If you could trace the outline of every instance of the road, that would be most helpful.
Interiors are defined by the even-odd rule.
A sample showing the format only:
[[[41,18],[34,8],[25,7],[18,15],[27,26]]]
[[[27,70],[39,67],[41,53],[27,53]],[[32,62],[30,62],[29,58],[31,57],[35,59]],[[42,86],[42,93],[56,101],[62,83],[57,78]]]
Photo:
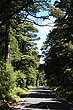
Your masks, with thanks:
[[[64,99],[56,95],[45,87],[39,87],[41,88],[37,88],[35,89],[30,91],[26,98],[24,98],[24,101],[18,106],[17,106],[16,110],[73,110],[73,105],[69,102],[68,102]]]

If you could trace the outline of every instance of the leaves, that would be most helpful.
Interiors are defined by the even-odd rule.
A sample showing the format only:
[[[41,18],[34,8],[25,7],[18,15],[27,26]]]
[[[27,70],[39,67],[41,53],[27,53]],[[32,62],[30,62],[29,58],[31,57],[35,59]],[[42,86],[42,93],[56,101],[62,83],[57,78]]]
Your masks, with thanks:
[[[48,84],[52,86],[60,86],[60,85],[64,87],[62,88],[66,88],[70,83],[71,85],[72,79],[72,75],[73,69],[72,71],[73,63],[73,56],[72,58],[73,52],[73,42],[72,44],[73,40],[72,36],[73,30],[72,32],[73,27],[71,23],[72,15],[73,17],[72,13],[70,13],[69,7],[66,6],[69,5],[70,5],[71,10],[72,8],[72,7],[70,3],[66,1],[63,0],[63,2],[57,2],[58,4],[57,3],[58,10],[62,10],[61,12],[65,14],[61,17],[60,15],[59,17],[59,13],[54,13],[54,11],[52,8],[52,14],[56,16],[56,14],[58,15],[57,19],[55,21],[57,27],[51,31],[48,35],[46,40],[42,48],[43,52],[44,51],[43,53],[45,53],[45,65],[46,65],[45,67],[46,77],[48,81]],[[53,85],[52,80],[56,82]],[[63,7],[64,3],[66,7]]]

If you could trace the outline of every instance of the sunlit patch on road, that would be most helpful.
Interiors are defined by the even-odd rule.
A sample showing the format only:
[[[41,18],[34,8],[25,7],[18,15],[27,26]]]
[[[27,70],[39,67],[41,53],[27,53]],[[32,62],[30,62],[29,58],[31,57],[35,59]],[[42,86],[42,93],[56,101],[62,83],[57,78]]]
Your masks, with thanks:
[[[24,100],[16,109],[17,110],[73,110],[73,105],[68,103],[68,102],[64,100],[58,96],[51,92],[51,91],[44,87],[39,87],[41,88],[37,88],[30,91],[28,95]]]

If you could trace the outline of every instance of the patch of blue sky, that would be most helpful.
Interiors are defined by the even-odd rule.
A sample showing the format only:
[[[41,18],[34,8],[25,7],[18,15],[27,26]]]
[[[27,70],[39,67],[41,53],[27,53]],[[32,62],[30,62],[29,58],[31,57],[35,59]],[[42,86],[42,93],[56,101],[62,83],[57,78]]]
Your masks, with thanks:
[[[43,42],[45,42],[47,36],[50,31],[54,28],[54,24],[55,18],[54,17],[50,17],[50,21],[49,18],[43,21],[39,19],[39,21],[36,21],[40,23],[40,24],[44,24],[44,25],[49,23],[49,26],[45,26],[41,27],[43,26],[34,25],[39,31],[37,35],[37,36],[41,38],[39,41],[36,41],[39,53],[40,55],[42,53],[41,50],[40,50],[43,45]],[[42,11],[38,13],[37,16],[47,16],[49,12],[50,11]],[[43,57],[41,58],[40,59],[40,63],[44,63],[44,57]],[[51,0],[52,5],[53,4],[55,0]]]
[[[39,26],[34,24],[34,28],[35,26],[39,31],[37,35],[37,36],[41,38],[39,41],[36,41],[39,53],[40,54],[41,54],[41,50],[40,50],[43,45],[43,42],[45,42],[47,36],[51,29],[52,30],[54,28],[54,24],[55,18],[51,16],[49,20],[49,17],[48,18],[48,19],[44,20],[35,18],[35,17],[29,15],[28,17],[32,23],[33,22],[35,22],[41,25],[44,25],[49,24],[49,26]],[[48,11],[45,11],[41,10],[40,12],[36,14],[37,17],[44,16],[49,16],[49,9]],[[41,58],[40,61],[40,63],[43,63],[43,59],[45,58]],[[51,4],[53,5],[55,0],[51,0]],[[32,20],[33,21],[31,21],[31,20]]]
[[[53,17],[51,17],[49,21],[49,19],[42,21],[42,23],[41,22],[40,20],[39,22],[40,24],[44,24],[45,25],[46,24],[50,24],[47,26],[42,26],[34,25],[39,31],[37,35],[37,36],[41,38],[38,42],[37,40],[37,45],[39,50],[40,50],[42,45],[43,45],[43,42],[45,42],[47,36],[50,31],[54,28],[54,24],[55,18]],[[44,14],[45,14],[45,13],[44,12]]]

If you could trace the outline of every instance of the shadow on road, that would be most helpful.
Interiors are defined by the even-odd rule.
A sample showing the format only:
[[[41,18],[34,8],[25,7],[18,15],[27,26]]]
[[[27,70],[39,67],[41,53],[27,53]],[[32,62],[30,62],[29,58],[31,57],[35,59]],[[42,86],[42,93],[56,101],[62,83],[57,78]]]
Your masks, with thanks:
[[[19,107],[19,110],[37,110],[35,109],[40,110],[38,109],[43,110],[41,109],[48,110],[73,110],[73,105],[70,103],[69,103],[56,95],[46,88],[42,87],[43,88],[37,88],[31,91],[28,96],[21,104]]]
[[[33,93],[29,94],[28,98],[56,98],[56,95],[48,93],[42,93],[44,92],[38,93],[40,92],[36,93]]]
[[[40,109],[44,109],[57,110],[73,110],[73,109],[71,109],[73,106],[69,105],[71,104],[67,105],[61,101],[62,102],[41,102],[37,104],[30,104],[29,106],[25,106],[25,108],[35,108]],[[36,109],[34,109],[34,110],[35,110]]]

